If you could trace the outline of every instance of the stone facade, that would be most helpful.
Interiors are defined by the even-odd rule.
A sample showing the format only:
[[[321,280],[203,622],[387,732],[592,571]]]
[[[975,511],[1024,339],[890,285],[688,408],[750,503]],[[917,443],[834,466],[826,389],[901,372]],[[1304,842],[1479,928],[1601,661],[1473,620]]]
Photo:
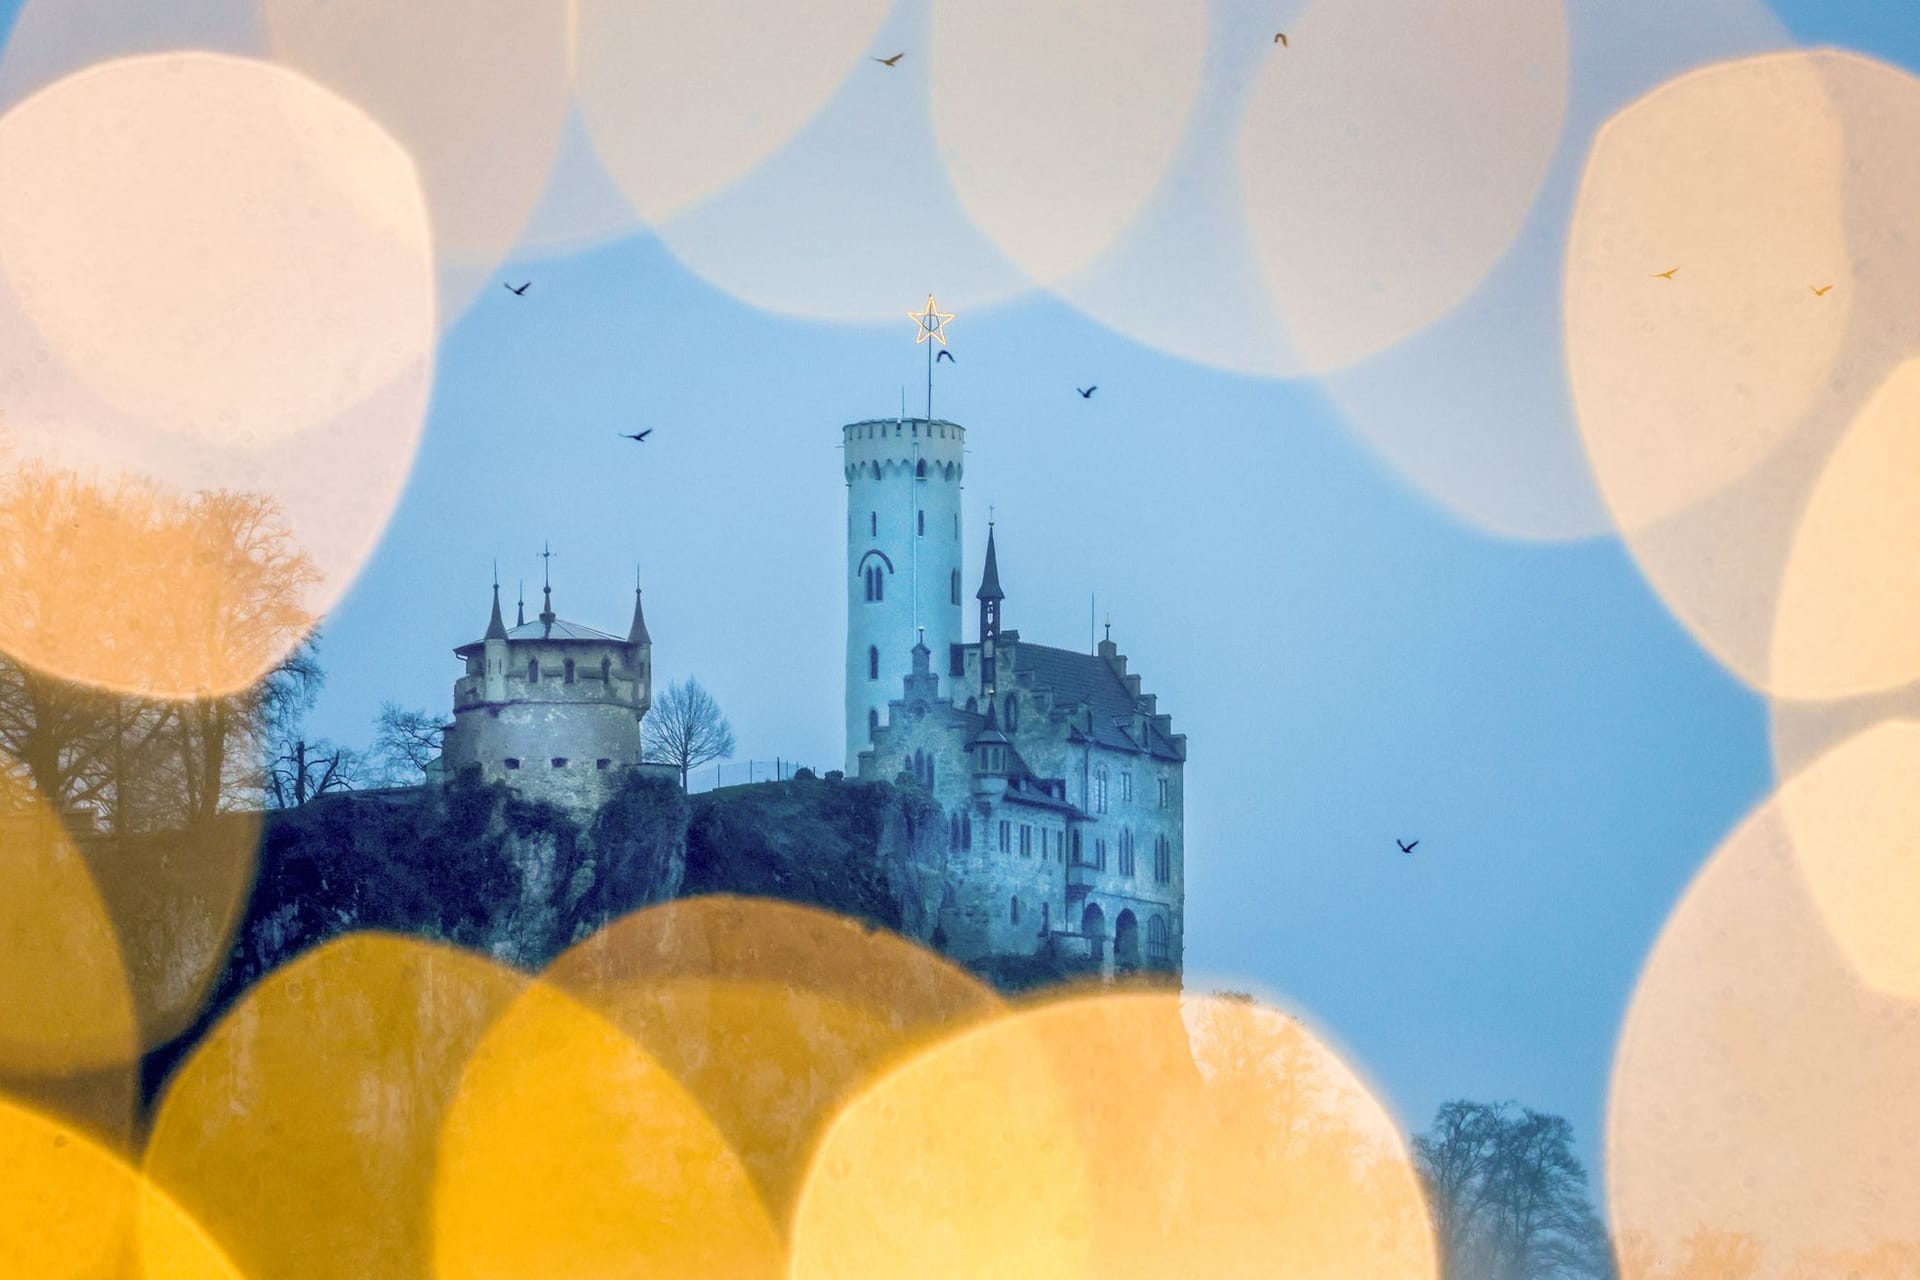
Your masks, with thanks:
[[[1109,637],[1090,654],[1033,644],[1001,626],[996,546],[990,529],[979,602],[979,640],[947,643],[942,672],[933,670],[933,649],[917,638],[908,651],[908,671],[873,732],[856,728],[871,744],[855,753],[860,777],[890,779],[904,774],[929,790],[947,816],[949,841],[936,901],[927,902],[933,944],[963,962],[1050,952],[1069,962],[1096,965],[1106,974],[1139,969],[1179,972],[1183,953],[1184,854],[1183,771],[1187,745]]]
[[[475,766],[486,780],[502,780],[525,794],[576,808],[594,808],[625,772],[641,767],[640,725],[651,703],[651,646],[637,589],[630,631],[625,638],[557,618],[546,589],[546,607],[536,620],[507,628],[502,620],[496,584],[491,619],[484,638],[454,650],[466,667],[454,690],[454,716],[444,735],[440,771],[444,776]]]

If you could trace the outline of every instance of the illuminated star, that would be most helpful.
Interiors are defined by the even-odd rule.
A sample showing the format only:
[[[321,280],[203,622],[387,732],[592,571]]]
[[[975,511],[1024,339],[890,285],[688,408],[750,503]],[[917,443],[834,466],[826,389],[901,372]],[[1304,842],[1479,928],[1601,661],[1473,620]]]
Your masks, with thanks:
[[[938,313],[934,297],[930,292],[924,313],[907,313],[907,317],[915,321],[919,329],[916,338],[916,346],[932,338],[944,347],[948,343],[943,331],[944,327],[953,317],[953,313]]]

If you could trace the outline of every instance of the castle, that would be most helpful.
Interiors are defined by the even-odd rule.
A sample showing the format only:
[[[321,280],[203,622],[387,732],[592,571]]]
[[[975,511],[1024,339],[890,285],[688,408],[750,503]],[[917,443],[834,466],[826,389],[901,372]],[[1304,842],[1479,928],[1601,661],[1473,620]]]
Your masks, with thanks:
[[[1187,745],[1109,637],[1089,653],[1031,643],[1003,625],[997,550],[991,522],[978,586],[976,639],[963,643],[961,493],[965,429],[948,421],[903,418],[855,423],[842,428],[848,496],[847,756],[849,772],[868,779],[913,778],[931,794],[946,815],[948,859],[937,902],[928,904],[936,948],[964,960],[1050,951],[1109,972],[1138,968],[1179,971],[1184,941],[1183,768]]]
[[[978,589],[976,639],[964,640],[962,489],[965,430],[955,422],[904,418],[858,422],[842,428],[847,514],[846,774],[864,779],[917,782],[940,807],[945,828],[942,860],[926,868],[927,896],[912,916],[931,922],[929,943],[962,962],[1042,956],[1111,973],[1144,969],[1179,972],[1183,948],[1183,769],[1187,745],[1109,637],[1089,652],[1040,645],[1004,627],[995,535],[990,521]],[[640,726],[651,705],[651,644],[638,591],[625,638],[556,617],[549,583],[538,620],[505,627],[496,582],[491,616],[483,638],[454,650],[464,663],[437,773],[470,769],[544,799],[591,809],[630,771],[672,768],[642,763]]]

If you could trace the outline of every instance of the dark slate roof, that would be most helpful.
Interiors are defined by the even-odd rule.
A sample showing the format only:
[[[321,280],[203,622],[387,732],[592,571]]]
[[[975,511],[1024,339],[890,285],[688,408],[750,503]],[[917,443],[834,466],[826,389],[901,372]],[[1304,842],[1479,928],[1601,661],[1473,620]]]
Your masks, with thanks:
[[[505,639],[509,642],[543,641],[550,642],[589,642],[628,645],[628,639],[555,617],[550,630],[539,620],[518,625],[505,633]],[[476,641],[455,649],[456,655],[462,656],[482,646],[483,641]]]
[[[642,606],[642,594],[640,589],[636,588],[635,608],[627,642],[631,644],[650,644],[650,636],[645,623]]]
[[[493,588],[493,595],[490,619],[484,638],[489,639],[501,639],[506,637],[507,633],[504,625],[500,607],[499,588],[496,581]]]
[[[1013,676],[1023,685],[1030,681],[1033,687],[1050,689],[1057,700],[1086,705],[1091,710],[1091,739],[1097,745],[1123,751],[1145,751],[1168,758],[1179,758],[1174,742],[1148,725],[1146,742],[1137,741],[1131,731],[1136,712],[1136,700],[1106,658],[1096,655],[1018,641],[1009,647]],[[1084,726],[1074,725],[1076,740],[1085,740]]]
[[[993,531],[990,525],[982,582],[975,596],[980,600],[1004,600],[997,573],[997,559]]]

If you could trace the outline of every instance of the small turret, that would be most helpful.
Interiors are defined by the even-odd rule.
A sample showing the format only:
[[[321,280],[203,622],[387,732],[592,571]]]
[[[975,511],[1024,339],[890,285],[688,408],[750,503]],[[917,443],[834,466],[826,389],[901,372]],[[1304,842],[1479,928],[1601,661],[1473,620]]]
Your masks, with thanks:
[[[991,708],[996,689],[997,657],[1003,596],[998,577],[993,522],[989,521],[989,535],[981,584],[976,594],[980,607],[980,672],[981,690]]]

